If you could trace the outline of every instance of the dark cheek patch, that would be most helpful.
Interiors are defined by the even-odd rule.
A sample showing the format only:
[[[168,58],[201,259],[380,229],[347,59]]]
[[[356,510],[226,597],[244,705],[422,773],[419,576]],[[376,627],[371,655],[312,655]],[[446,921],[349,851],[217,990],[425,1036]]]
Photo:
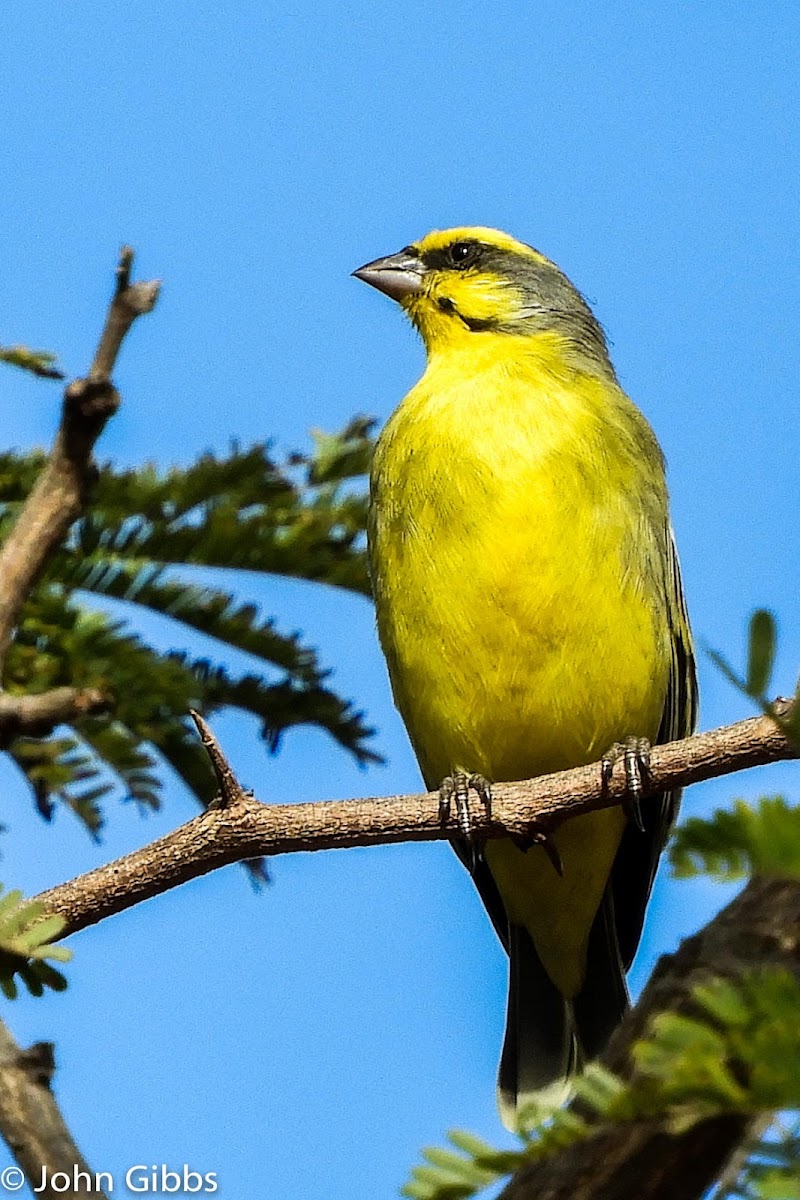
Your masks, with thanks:
[[[501,326],[497,319],[492,318],[484,319],[467,317],[459,313],[458,315],[467,328],[472,332],[482,332],[499,329]]]
[[[445,296],[438,296],[436,300],[437,306],[442,312],[454,315],[472,332],[482,332],[499,328],[499,322],[493,318],[484,319],[478,318],[473,318],[466,316],[458,310],[452,298]]]

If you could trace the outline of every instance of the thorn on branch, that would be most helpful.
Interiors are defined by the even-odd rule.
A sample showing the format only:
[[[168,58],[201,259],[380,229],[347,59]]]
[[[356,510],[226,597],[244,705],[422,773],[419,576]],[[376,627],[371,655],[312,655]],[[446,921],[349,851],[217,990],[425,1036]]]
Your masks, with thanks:
[[[208,808],[212,810],[229,808],[247,798],[247,794],[236,779],[232,769],[211,729],[199,712],[190,708],[189,713],[197,729],[202,743],[210,759],[219,788],[219,794],[209,803]]]
[[[20,1051],[17,1057],[17,1065],[28,1074],[34,1083],[49,1089],[56,1069],[54,1046],[52,1042],[39,1041],[33,1044],[26,1049]]]

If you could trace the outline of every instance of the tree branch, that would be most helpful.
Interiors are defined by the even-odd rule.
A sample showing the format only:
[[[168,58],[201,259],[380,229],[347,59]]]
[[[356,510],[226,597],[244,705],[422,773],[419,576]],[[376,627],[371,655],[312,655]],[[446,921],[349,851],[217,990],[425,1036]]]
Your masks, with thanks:
[[[293,852],[451,838],[458,833],[456,821],[439,819],[439,793],[271,806],[260,803],[234,783],[227,798],[174,831],[131,854],[45,892],[38,897],[50,911],[62,915],[66,921],[65,936],[224,865],[249,858]],[[499,784],[494,787],[491,817],[478,805],[472,815],[476,837],[489,838],[512,834],[527,837],[549,831],[565,820],[588,811],[621,803],[626,789],[622,772],[615,773],[608,785],[603,787],[599,763],[519,783]],[[653,749],[647,794],[795,756],[797,752],[775,720],[765,715]],[[228,766],[217,746],[217,772]]]
[[[680,1134],[669,1134],[658,1121],[629,1122],[603,1129],[556,1155],[521,1170],[503,1191],[500,1200],[636,1200],[700,1200],[750,1130],[752,1114],[725,1114],[701,1121]],[[755,878],[720,914],[696,935],[684,941],[677,952],[660,960],[637,1005],[618,1029],[601,1061],[622,1078],[632,1079],[631,1046],[645,1035],[652,1017],[659,1012],[692,1011],[691,991],[711,977],[736,979],[748,968],[780,967],[800,977],[800,884],[795,880]]]
[[[100,714],[108,710],[112,702],[110,696],[96,688],[59,687],[41,693],[25,695],[0,694],[0,750],[7,748],[14,739],[20,736],[45,737],[59,724],[70,724],[83,717]]]
[[[20,1048],[6,1027],[0,1022],[0,1128],[7,1143],[31,1187],[38,1187],[44,1169],[49,1181],[54,1173],[63,1172],[78,1185],[69,1191],[70,1196],[89,1195],[104,1197],[105,1193],[94,1186],[95,1179],[63,1121],[50,1085],[54,1069],[53,1048],[51,1043],[38,1043],[25,1050]],[[36,1193],[51,1200],[64,1195],[64,1189],[48,1187]],[[76,1171],[85,1174],[88,1185],[74,1175]]]
[[[72,522],[83,512],[95,474],[92,459],[94,444],[121,401],[110,379],[123,341],[137,317],[153,309],[160,289],[157,282],[131,283],[133,251],[128,246],[121,250],[115,289],[95,356],[86,378],[72,381],[65,390],[60,425],[47,461],[0,550],[0,672],[21,611],[32,586],[53,550],[62,542]],[[74,1171],[86,1173],[87,1187],[79,1180],[70,1195],[101,1195],[61,1116],[48,1084],[52,1068],[52,1047],[42,1044],[22,1052],[8,1032],[0,1025],[0,1130],[33,1187],[46,1167],[48,1173],[64,1171],[72,1181]],[[18,696],[0,695],[0,750],[21,734],[44,735],[56,725],[108,708],[109,699],[96,689],[61,687],[36,695]],[[64,1191],[48,1187],[38,1194],[52,1198]]]
[[[117,409],[121,400],[110,379],[124,338],[137,317],[153,309],[159,292],[159,282],[130,283],[133,251],[125,246],[120,254],[115,293],[111,301],[95,357],[86,378],[72,381],[65,390],[61,422],[48,460],[0,551],[0,665],[4,659],[16,622],[31,587],[53,549],[61,543],[70,525],[83,511],[94,475],[91,459],[93,447],[108,419]]]

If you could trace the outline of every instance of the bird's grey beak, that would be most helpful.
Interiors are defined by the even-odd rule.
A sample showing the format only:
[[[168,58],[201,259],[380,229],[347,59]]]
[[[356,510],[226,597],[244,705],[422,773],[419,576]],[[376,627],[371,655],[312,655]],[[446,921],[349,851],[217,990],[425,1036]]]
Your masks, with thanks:
[[[395,254],[377,259],[364,265],[353,272],[353,276],[369,284],[396,301],[400,301],[409,296],[419,294],[422,290],[426,268],[417,255],[410,250],[403,250]]]

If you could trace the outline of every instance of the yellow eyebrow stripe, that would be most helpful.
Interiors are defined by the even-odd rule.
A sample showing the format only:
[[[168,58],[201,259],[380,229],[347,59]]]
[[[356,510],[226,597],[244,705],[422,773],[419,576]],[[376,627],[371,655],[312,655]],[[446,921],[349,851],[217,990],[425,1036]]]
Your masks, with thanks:
[[[415,244],[422,255],[430,251],[441,250],[459,240],[476,240],[499,249],[524,256],[538,262],[548,262],[547,258],[530,246],[501,231],[488,227],[477,226],[473,227],[467,226],[443,230],[433,230],[420,241]]]

